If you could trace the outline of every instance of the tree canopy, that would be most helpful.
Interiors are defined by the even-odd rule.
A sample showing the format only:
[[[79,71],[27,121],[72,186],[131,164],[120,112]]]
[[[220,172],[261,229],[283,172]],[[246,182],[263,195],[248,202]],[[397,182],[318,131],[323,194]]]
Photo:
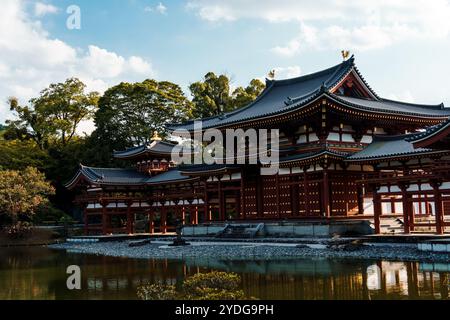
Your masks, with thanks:
[[[217,76],[214,72],[210,72],[205,75],[203,80],[198,82],[192,83],[189,88],[192,96],[192,101],[194,105],[193,116],[195,118],[203,118],[212,116],[237,109],[246,105],[256,99],[259,94],[264,90],[265,86],[259,79],[253,79],[246,88],[240,87],[231,92],[230,79],[225,75],[221,75]]]
[[[8,170],[0,170],[0,212],[9,215],[11,218],[14,225],[18,220],[19,215],[33,215],[38,208],[40,206],[48,202],[47,196],[53,194],[54,190],[50,183],[45,180],[45,175],[39,172],[36,168],[29,167],[22,171]]]
[[[14,137],[23,139],[30,138],[34,140],[41,149],[46,149],[53,141],[65,145],[72,140],[81,121],[91,118],[97,105],[99,94],[95,92],[85,93],[85,84],[78,79],[74,78],[70,78],[63,83],[52,84],[41,92],[39,97],[30,100],[30,106],[20,106],[18,101],[15,97],[9,99],[11,110],[15,112],[18,120],[11,120],[7,122],[9,127],[7,135]]]
[[[105,156],[110,157],[113,150],[121,150],[133,146],[148,143],[155,131],[165,136],[165,124],[185,121],[191,117],[192,111],[192,105],[178,85],[166,81],[158,82],[154,80],[146,80],[138,83],[122,83],[107,90],[99,101],[99,108],[94,118],[97,129],[92,134],[90,143]]]

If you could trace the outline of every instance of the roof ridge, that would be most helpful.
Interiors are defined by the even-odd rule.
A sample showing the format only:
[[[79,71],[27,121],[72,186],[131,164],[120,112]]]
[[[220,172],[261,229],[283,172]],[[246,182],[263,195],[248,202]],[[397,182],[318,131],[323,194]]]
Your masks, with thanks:
[[[416,106],[420,107],[424,107],[435,108],[439,110],[440,110],[444,109],[444,105],[443,103],[437,104],[425,104],[413,103],[401,101],[390,99],[379,97],[380,101],[384,101],[396,103],[404,105]]]
[[[270,82],[277,86],[278,85],[286,85],[303,81],[312,79],[328,73],[334,69],[334,70],[333,74],[329,77],[332,78],[337,72],[337,71],[341,70],[343,66],[347,66],[351,61],[350,66],[354,65],[353,64],[354,58],[353,55],[351,58],[333,66],[326,69],[300,76],[286,79],[276,80],[270,80]]]
[[[339,102],[346,104],[350,106],[372,111],[385,113],[386,112],[397,114],[407,114],[413,116],[424,116],[424,114],[421,114],[417,112],[409,111],[408,112],[404,111],[398,111],[392,110],[382,109],[375,107],[369,107],[357,104],[350,101],[344,100],[347,98],[354,99],[358,100],[358,99],[366,101],[381,102],[383,102],[383,100],[369,100],[363,99],[356,97],[350,97],[346,96],[338,95],[337,94],[328,92],[327,94],[332,98],[336,99]],[[426,117],[436,118],[443,117],[443,115],[436,115],[426,114]],[[421,106],[416,106],[419,107]]]

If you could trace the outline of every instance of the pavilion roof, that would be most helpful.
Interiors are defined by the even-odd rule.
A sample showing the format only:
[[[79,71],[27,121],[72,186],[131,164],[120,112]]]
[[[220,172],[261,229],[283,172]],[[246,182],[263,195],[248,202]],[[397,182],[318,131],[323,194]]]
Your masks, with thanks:
[[[153,185],[165,183],[177,183],[194,180],[192,178],[182,175],[180,171],[176,169],[171,169],[168,171],[152,177],[146,174],[138,172],[134,169],[110,168],[97,168],[80,165],[80,168],[75,176],[65,186],[70,189],[76,186],[80,179],[84,179],[94,185],[128,186],[140,186]]]
[[[407,134],[409,135],[387,136],[375,136],[373,142],[361,151],[351,155],[346,158],[347,161],[361,161],[390,159],[395,160],[396,158],[407,157],[429,154],[449,152],[445,150],[434,150],[426,148],[415,148],[411,140],[414,134]]]
[[[112,156],[117,159],[124,159],[133,158],[142,155],[146,154],[170,156],[173,148],[177,145],[171,142],[165,141],[158,141],[154,140],[149,144],[142,145],[135,147],[130,148],[123,151],[115,151]]]
[[[413,104],[380,98],[366,82],[356,66],[353,57],[335,66],[312,74],[284,80],[266,80],[266,88],[256,100],[245,107],[218,116],[202,119],[202,129],[213,128],[219,128],[279,115],[301,109],[310,103],[322,97],[333,99],[348,107],[376,113],[400,114],[430,118],[445,118],[450,116],[450,109],[445,109],[443,104],[435,105],[429,105]],[[355,75],[365,88],[371,98],[365,99],[349,97],[332,93],[350,73]],[[168,129],[173,130],[179,129],[194,130],[194,121],[190,121],[183,124],[176,124],[168,125]]]

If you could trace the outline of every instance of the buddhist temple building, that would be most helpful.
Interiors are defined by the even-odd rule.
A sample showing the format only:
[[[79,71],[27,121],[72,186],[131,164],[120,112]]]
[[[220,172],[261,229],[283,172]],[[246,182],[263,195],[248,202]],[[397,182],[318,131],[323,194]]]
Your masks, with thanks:
[[[423,232],[442,234],[450,229],[450,111],[441,104],[432,105],[408,103],[381,98],[369,85],[359,71],[353,56],[337,65],[315,73],[286,80],[266,80],[266,88],[254,102],[237,110],[202,120],[202,130],[213,128],[223,131],[227,129],[279,129],[279,171],[273,175],[261,175],[262,164],[202,164],[188,165],[173,162],[170,155],[176,143],[163,141],[157,137],[149,144],[114,153],[113,157],[129,161],[131,169],[82,167],[66,186],[77,194],[76,202],[83,208],[86,233],[136,233],[137,219],[146,221],[146,226],[141,232],[162,233],[173,231],[177,218],[187,225],[206,224],[210,222],[269,221],[316,221],[359,220],[371,221],[374,233],[382,233],[397,229],[404,233]],[[194,121],[168,125],[168,131],[182,129],[193,134],[195,128]]]

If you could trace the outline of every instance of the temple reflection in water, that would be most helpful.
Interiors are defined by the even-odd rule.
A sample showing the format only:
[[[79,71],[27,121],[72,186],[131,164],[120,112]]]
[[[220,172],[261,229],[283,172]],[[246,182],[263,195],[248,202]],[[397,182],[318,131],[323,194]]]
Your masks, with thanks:
[[[243,288],[247,295],[260,299],[448,299],[450,264],[436,263],[436,264],[412,262],[372,262],[353,260],[305,259],[260,261],[223,261],[211,259],[189,259],[185,261],[153,260],[141,260],[105,257],[52,251],[44,248],[30,248],[32,249],[11,250],[5,249],[0,252],[0,299],[136,299],[136,287],[144,282],[173,284],[179,287],[185,277],[196,273],[217,270],[235,272],[241,275]],[[82,291],[71,292],[66,289],[66,279],[65,268],[71,264],[80,265],[82,270]]]

